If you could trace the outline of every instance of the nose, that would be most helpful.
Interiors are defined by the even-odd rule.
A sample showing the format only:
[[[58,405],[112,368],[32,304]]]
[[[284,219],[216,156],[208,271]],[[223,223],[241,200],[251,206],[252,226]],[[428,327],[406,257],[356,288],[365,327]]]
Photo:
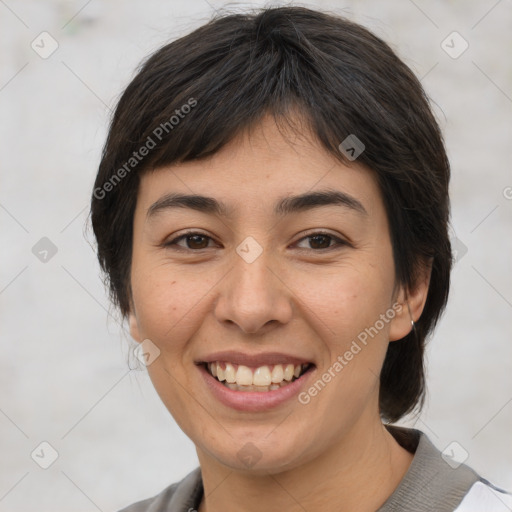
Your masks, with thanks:
[[[278,269],[271,267],[264,251],[255,261],[249,263],[235,253],[232,269],[219,284],[219,295],[215,307],[215,316],[219,322],[235,325],[245,333],[257,333],[272,324],[286,324],[291,320],[293,311],[292,306],[292,292],[285,282]]]

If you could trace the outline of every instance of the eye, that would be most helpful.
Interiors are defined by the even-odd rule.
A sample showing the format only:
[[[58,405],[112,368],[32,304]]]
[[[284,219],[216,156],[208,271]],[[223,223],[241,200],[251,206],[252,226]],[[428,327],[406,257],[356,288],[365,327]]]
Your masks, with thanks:
[[[340,246],[349,246],[348,242],[345,241],[340,238],[328,233],[318,232],[304,237],[300,240],[297,245],[305,240],[309,245],[311,247],[298,247],[302,249],[324,250],[329,249],[333,249]],[[336,242],[332,246],[331,242]]]
[[[318,252],[324,250],[334,249],[341,246],[351,245],[344,240],[331,234],[322,232],[318,232],[304,237],[297,242],[296,246],[300,249],[313,250]],[[198,251],[212,247],[209,244],[214,241],[211,237],[199,232],[192,231],[181,235],[168,242],[162,244],[166,247],[172,247],[181,250],[187,250]],[[300,243],[309,243],[309,247],[300,247]]]
[[[209,242],[214,240],[212,238],[202,233],[198,232],[188,232],[168,242],[163,243],[165,247],[176,246],[177,248],[187,250],[187,249],[194,250],[199,250],[208,248]],[[185,245],[180,245],[179,241],[180,242],[184,242]]]

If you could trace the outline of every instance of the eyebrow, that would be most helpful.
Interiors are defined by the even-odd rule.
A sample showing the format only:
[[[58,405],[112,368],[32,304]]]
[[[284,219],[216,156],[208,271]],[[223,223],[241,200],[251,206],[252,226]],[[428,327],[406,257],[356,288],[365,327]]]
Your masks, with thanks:
[[[323,190],[282,198],[274,205],[274,214],[280,216],[301,212],[324,206],[341,206],[362,215],[368,215],[367,211],[359,200],[344,192],[332,190]],[[148,219],[155,216],[165,210],[176,208],[187,208],[208,214],[213,214],[225,217],[230,217],[234,211],[224,203],[214,198],[195,194],[168,193],[159,199],[149,207],[146,217]]]

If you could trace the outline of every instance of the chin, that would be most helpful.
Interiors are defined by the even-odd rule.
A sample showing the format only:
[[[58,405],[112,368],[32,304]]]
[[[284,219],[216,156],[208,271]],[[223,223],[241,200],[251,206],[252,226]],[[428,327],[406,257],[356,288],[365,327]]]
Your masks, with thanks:
[[[254,475],[261,475],[278,474],[297,467],[306,462],[308,458],[305,451],[303,435],[300,439],[284,435],[269,440],[264,438],[269,432],[268,427],[262,436],[253,436],[244,435],[228,437],[225,444],[221,449],[218,442],[213,448],[209,447],[206,452],[221,464],[236,472]]]

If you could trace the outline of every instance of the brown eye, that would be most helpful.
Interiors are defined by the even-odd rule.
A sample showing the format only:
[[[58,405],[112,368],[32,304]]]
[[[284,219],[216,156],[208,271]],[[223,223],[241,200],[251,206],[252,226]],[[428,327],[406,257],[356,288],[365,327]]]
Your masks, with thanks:
[[[309,243],[312,249],[324,249],[330,247],[330,242],[331,244],[332,237],[328,235],[324,235],[321,234],[319,235],[310,236],[309,238],[310,242]]]
[[[350,244],[344,240],[336,236],[327,233],[317,232],[302,238],[296,245],[301,249],[314,250],[319,252],[323,250],[331,250],[345,246],[349,246]]]
[[[212,238],[201,233],[191,232],[182,235],[168,242],[164,243],[164,247],[172,248],[176,248],[178,250],[200,250],[208,248],[210,241],[214,241]]]
[[[208,247],[208,242],[209,238],[205,236],[195,234],[197,235],[187,235],[186,238],[187,247],[191,249],[203,249]]]

